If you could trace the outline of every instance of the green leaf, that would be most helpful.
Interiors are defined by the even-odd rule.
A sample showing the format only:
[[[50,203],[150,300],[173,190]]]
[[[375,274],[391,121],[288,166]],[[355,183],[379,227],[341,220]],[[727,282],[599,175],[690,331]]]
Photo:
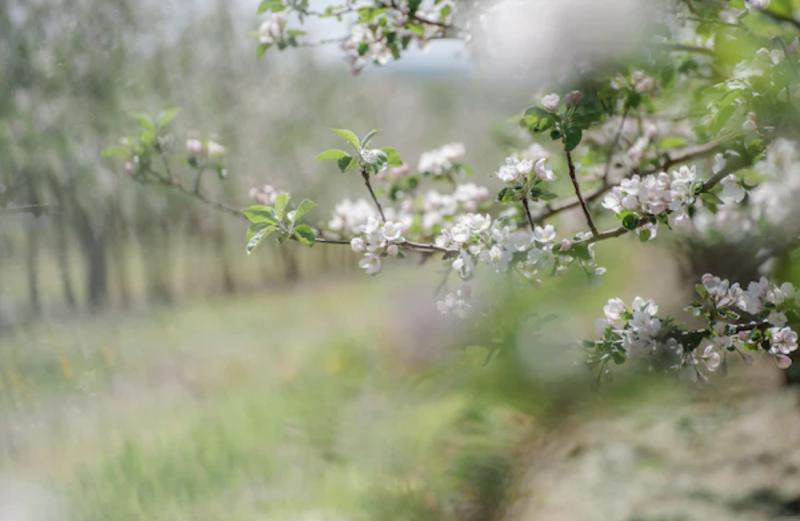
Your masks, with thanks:
[[[625,229],[630,230],[635,230],[639,225],[640,221],[639,217],[635,214],[631,212],[628,212],[622,215],[622,224]]]
[[[357,135],[353,132],[349,130],[345,129],[341,129],[333,128],[332,131],[347,142],[356,150],[360,150],[360,141]]]
[[[156,128],[155,124],[149,115],[142,113],[140,113],[133,116],[139,125],[141,130],[147,130],[155,132]]]
[[[262,205],[252,205],[247,208],[243,212],[246,218],[252,223],[266,223],[277,224],[273,208]]]
[[[257,9],[257,14],[262,14],[267,11],[278,12],[285,10],[285,6],[281,0],[262,0]]]
[[[401,166],[403,163],[402,159],[396,149],[389,147],[383,147],[381,150],[385,153],[387,157],[387,161],[390,166]]]
[[[160,113],[157,119],[158,126],[162,128],[166,127],[173,119],[177,116],[181,109],[178,107],[172,107]]]
[[[329,160],[339,160],[346,157],[351,157],[348,153],[340,149],[329,149],[324,151],[317,155],[315,159],[320,161]]]
[[[425,33],[425,29],[422,25],[411,22],[410,22],[406,24],[406,28],[411,32],[418,36],[422,37]]]
[[[257,58],[262,58],[271,45],[269,44],[259,44],[256,49],[256,54]]]
[[[700,196],[704,203],[712,205],[723,205],[724,201],[714,193],[710,192],[703,192]]]
[[[310,246],[314,244],[316,240],[316,233],[314,229],[310,226],[305,224],[301,224],[296,227],[294,231],[294,235],[299,242],[306,245]]]
[[[582,139],[582,130],[577,127],[569,127],[564,130],[564,143],[566,151],[571,151],[575,149],[580,143]]]
[[[505,203],[516,201],[518,198],[518,194],[513,188],[509,187],[504,187],[506,188],[501,189],[497,197],[498,202]]]
[[[347,156],[340,158],[337,162],[339,168],[342,173],[346,172],[351,166],[355,164],[355,162],[351,156],[347,155]]]
[[[577,242],[566,252],[572,257],[587,261],[591,260],[591,253],[589,249],[589,245],[584,242]]]
[[[280,193],[276,198],[274,206],[275,216],[278,221],[282,221],[286,215],[286,210],[288,206],[290,199],[290,195],[287,193]]]
[[[378,134],[380,130],[374,129],[367,133],[367,134],[364,138],[360,140],[360,148],[362,149],[366,148],[374,136]]]
[[[316,203],[308,199],[303,199],[300,203],[295,210],[294,219],[295,222],[299,221],[302,217],[312,210],[317,206]]]
[[[104,149],[100,155],[104,158],[126,158],[130,153],[128,147],[122,146],[116,146]]]
[[[277,230],[275,226],[265,223],[255,223],[248,226],[247,237],[246,252],[248,255],[252,253],[255,248],[267,237]]]

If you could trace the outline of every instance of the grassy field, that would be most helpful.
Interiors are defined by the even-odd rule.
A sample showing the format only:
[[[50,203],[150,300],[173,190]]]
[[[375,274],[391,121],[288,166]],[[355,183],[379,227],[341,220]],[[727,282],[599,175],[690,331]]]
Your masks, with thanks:
[[[129,520],[425,520],[498,518],[526,480],[534,444],[579,417],[657,400],[680,400],[686,393],[658,380],[626,380],[598,392],[582,365],[575,340],[591,330],[591,320],[612,289],[624,289],[624,279],[611,279],[601,288],[590,288],[577,273],[533,291],[500,278],[492,281],[499,291],[486,310],[496,327],[487,327],[480,321],[458,325],[443,319],[434,311],[431,290],[439,279],[434,270],[392,272],[378,279],[350,278],[236,297],[200,300],[176,307],[40,324],[0,339],[0,519]]]
[[[2,340],[2,465],[13,486],[35,486],[39,495],[18,509],[41,508],[48,498],[65,506],[65,518],[90,520],[181,519],[439,519],[459,515],[464,508],[479,515],[497,508],[511,473],[513,454],[530,426],[524,416],[474,388],[495,376],[482,367],[487,352],[481,347],[451,350],[453,328],[437,328],[429,312],[418,316],[402,310],[430,307],[430,282],[401,274],[384,282],[366,281],[319,285],[226,300],[197,302],[177,309],[46,324]]]

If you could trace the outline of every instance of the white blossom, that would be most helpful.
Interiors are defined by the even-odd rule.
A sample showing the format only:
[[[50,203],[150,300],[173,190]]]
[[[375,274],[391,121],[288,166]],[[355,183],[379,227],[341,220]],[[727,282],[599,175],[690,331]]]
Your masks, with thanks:
[[[497,172],[496,175],[501,181],[507,184],[511,184],[525,178],[533,171],[534,165],[533,161],[524,159],[521,160],[515,156],[511,156],[506,158],[504,163]]]
[[[543,181],[553,181],[555,178],[553,171],[548,167],[546,158],[542,157],[535,162],[534,166],[534,170],[538,178]]]
[[[552,224],[548,224],[543,227],[539,226],[535,227],[533,232],[534,238],[537,242],[544,243],[552,243],[556,238],[556,232],[555,228]]]
[[[541,102],[542,106],[547,110],[552,112],[557,110],[559,106],[560,100],[560,95],[552,93],[542,97]]]
[[[622,316],[625,310],[625,305],[623,300],[619,298],[610,298],[603,309],[606,319],[611,323],[618,321]]]
[[[200,156],[204,155],[205,151],[205,146],[201,140],[192,138],[186,141],[186,148],[188,152],[192,155],[196,156]]]
[[[455,291],[447,293],[441,300],[437,301],[437,307],[440,313],[444,315],[454,315],[462,319],[467,317],[472,307],[469,300],[470,291],[468,286],[463,286]]]
[[[719,197],[726,203],[730,204],[735,203],[739,203],[746,197],[746,192],[742,186],[740,185],[736,176],[731,174],[722,179],[721,184],[722,190]]]
[[[373,253],[366,253],[358,263],[359,267],[365,271],[369,275],[375,275],[381,271],[382,265],[381,260],[379,256]]]
[[[776,327],[769,330],[771,339],[770,346],[770,352],[787,355],[798,349],[798,334],[791,329],[787,327],[778,328]]]
[[[283,15],[279,13],[273,13],[269,18],[263,21],[258,30],[258,35],[259,43],[266,45],[274,44],[283,41],[284,37],[284,32],[287,21]]]
[[[210,139],[207,144],[207,152],[209,157],[214,158],[218,158],[222,156],[227,152],[224,146]]]
[[[418,171],[422,173],[429,173],[436,176],[444,175],[453,172],[465,155],[465,146],[461,143],[450,143],[436,149],[423,153],[419,160],[418,167]]]
[[[259,188],[255,186],[249,190],[249,197],[258,203],[263,205],[270,206],[274,205],[279,193],[272,185],[266,184]]]

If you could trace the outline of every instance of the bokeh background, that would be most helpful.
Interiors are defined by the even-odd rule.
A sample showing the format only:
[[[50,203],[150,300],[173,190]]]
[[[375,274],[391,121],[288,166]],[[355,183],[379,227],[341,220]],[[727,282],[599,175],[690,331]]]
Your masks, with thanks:
[[[533,98],[532,84],[509,76],[502,62],[473,62],[461,44],[445,43],[354,78],[334,51],[303,49],[258,60],[250,32],[257,26],[253,1],[7,0],[0,4],[0,453],[0,520],[374,520],[602,519],[606,520],[765,519],[800,517],[800,427],[797,393],[769,363],[745,370],[734,365],[725,381],[699,388],[638,369],[598,388],[582,363],[578,339],[592,334],[592,321],[611,295],[655,297],[666,310],[678,310],[692,290],[688,281],[719,253],[624,241],[599,248],[599,259],[610,269],[601,285],[591,286],[579,272],[532,287],[501,276],[482,282],[492,294],[485,319],[458,324],[435,314],[433,291],[441,276],[435,264],[392,266],[377,279],[362,275],[348,250],[272,244],[246,257],[243,225],[181,196],[135,185],[100,153],[132,128],[131,114],[179,105],[178,132],[213,136],[228,147],[229,179],[212,187],[214,197],[244,207],[249,188],[267,183],[318,200],[321,221],[341,197],[361,192],[361,184],[314,161],[314,154],[334,143],[327,128],[382,129],[381,141],[394,146],[413,164],[424,150],[462,140],[477,183],[495,186],[490,176],[517,138],[508,121]],[[789,280],[800,281],[791,261],[780,272]],[[545,67],[552,56],[542,52],[532,67]]]

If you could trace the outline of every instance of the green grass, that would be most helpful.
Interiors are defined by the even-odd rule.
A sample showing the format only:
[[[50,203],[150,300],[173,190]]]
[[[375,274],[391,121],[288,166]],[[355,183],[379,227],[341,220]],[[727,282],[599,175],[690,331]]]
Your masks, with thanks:
[[[504,334],[476,323],[458,335],[451,325],[440,331],[414,313],[415,307],[429,305],[436,275],[424,271],[391,273],[381,279],[360,279],[302,287],[293,291],[205,301],[133,315],[112,315],[66,323],[48,323],[0,340],[0,410],[8,420],[0,462],[6,470],[23,471],[64,496],[73,519],[112,521],[139,520],[363,519],[400,520],[486,519],[501,505],[520,464],[519,451],[529,438],[533,425],[566,415],[593,393],[583,369],[573,364],[575,352],[547,335],[537,318],[556,311],[565,327],[575,330],[576,317],[593,316],[608,292],[588,290],[578,273],[534,291],[524,288],[498,293],[486,311],[504,321]],[[406,332],[439,346],[421,359],[410,355]],[[499,349],[487,366],[487,347]]]

